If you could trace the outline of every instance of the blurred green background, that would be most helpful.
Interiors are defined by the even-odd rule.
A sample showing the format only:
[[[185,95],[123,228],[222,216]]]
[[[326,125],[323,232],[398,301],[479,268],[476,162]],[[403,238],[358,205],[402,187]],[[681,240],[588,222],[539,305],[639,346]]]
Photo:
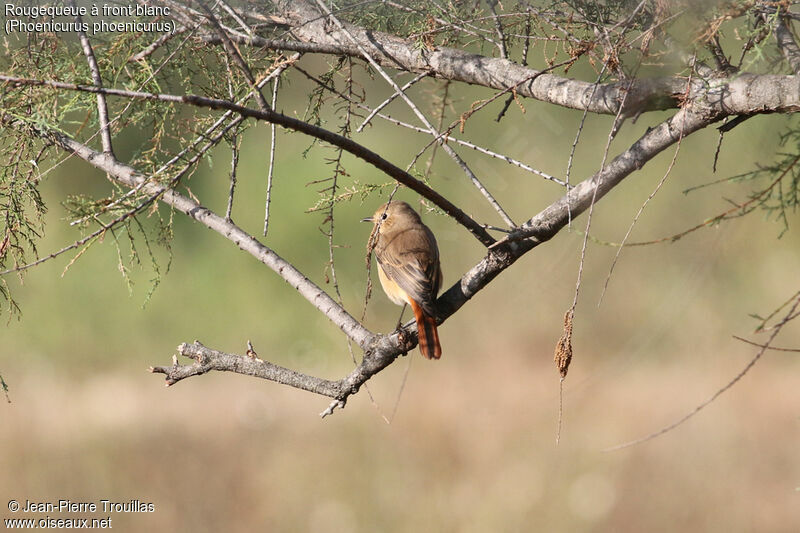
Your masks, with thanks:
[[[133,269],[131,294],[118,270],[117,252],[109,241],[93,247],[62,276],[69,254],[9,281],[24,313],[0,330],[0,371],[9,385],[11,403],[0,403],[0,517],[15,517],[5,509],[7,500],[143,501],[155,504],[153,514],[112,514],[113,528],[124,531],[475,531],[797,531],[800,526],[800,426],[797,378],[800,362],[796,353],[769,352],[736,386],[686,424],[653,441],[614,453],[601,450],[660,429],[694,408],[735,376],[757,350],[732,338],[732,334],[754,338],[752,313],[768,314],[798,289],[800,234],[794,212],[790,231],[779,239],[780,225],[758,213],[698,231],[674,243],[624,250],[601,306],[597,303],[616,248],[590,244],[575,323],[573,364],[564,386],[564,418],[560,445],[555,444],[560,385],[552,357],[575,286],[583,235],[565,231],[515,264],[440,328],[443,356],[440,362],[425,362],[416,350],[368,382],[374,403],[364,389],[331,418],[318,419],[327,399],[239,375],[213,374],[184,381],[169,389],[146,368],[170,363],[175,345],[197,339],[211,347],[242,354],[249,338],[262,358],[308,373],[338,379],[354,366],[342,333],[272,272],[216,234],[176,214],[172,266],[145,307],[153,270]],[[726,135],[716,175],[711,168],[718,135],[713,128],[683,140],[674,170],[633,231],[632,241],[665,237],[684,230],[748,197],[748,184],[711,187],[686,195],[685,188],[747,171],[771,159],[786,117],[755,117]],[[331,176],[333,149],[319,145],[302,157],[310,139],[282,131],[279,138],[270,232],[264,242],[330,292],[322,213],[304,213],[319,199],[317,180]],[[470,119],[463,137],[562,177],[581,114],[526,100],[524,113],[514,104],[499,125],[494,120],[502,101]],[[361,315],[366,281],[364,258],[369,227],[358,222],[385,199],[375,195],[340,205],[336,212],[336,272],[345,306],[356,317]],[[505,163],[457,148],[518,223],[530,217],[562,194],[561,189]],[[620,242],[636,212],[664,174],[674,153],[672,147],[605,197],[594,212],[593,235]],[[104,176],[68,159],[42,183],[49,209],[43,255],[78,239],[60,204],[66,194],[106,192]],[[262,223],[269,129],[262,124],[246,132],[233,219],[256,235]],[[482,247],[462,228],[435,212],[422,215],[438,237],[447,288],[482,257]],[[453,161],[438,153],[430,182],[480,221],[501,224]],[[402,167],[429,141],[425,137],[378,122],[354,138]],[[221,147],[187,184],[205,205],[224,213],[230,153]],[[573,183],[590,176],[602,162],[611,117],[589,117],[576,153]],[[377,288],[368,306],[366,326],[382,333],[394,329],[398,311]],[[281,93],[279,109],[302,117],[311,84],[294,77]],[[609,149],[615,156],[668,114],[649,114],[623,128]],[[346,155],[344,184],[387,181],[372,169]],[[455,87],[454,118],[487,92]],[[143,130],[117,139],[118,156],[129,159]],[[796,320],[775,344],[797,348],[800,334]],[[365,81],[371,106],[388,96],[384,85]],[[411,91],[417,101],[429,100],[439,89],[433,82]],[[416,122],[400,101],[386,108],[390,115]],[[307,58],[304,67],[319,73],[327,68],[319,59]],[[155,251],[163,270],[169,261],[165,250]],[[419,205],[414,195],[402,190],[398,196]],[[574,225],[583,231],[584,215]]]

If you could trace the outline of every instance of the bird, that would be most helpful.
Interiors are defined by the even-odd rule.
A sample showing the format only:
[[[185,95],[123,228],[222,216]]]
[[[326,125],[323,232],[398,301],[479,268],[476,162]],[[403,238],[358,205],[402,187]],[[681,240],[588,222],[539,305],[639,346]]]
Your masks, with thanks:
[[[371,246],[374,238],[374,251],[379,267],[378,272],[382,288],[391,301],[398,305],[410,305],[414,314],[417,326],[420,352],[426,359],[440,359],[441,351],[437,327],[436,299],[442,280],[438,246],[434,234],[421,220],[420,216],[408,203],[401,201],[390,201],[378,208],[372,216],[361,220],[375,224],[370,239]]]

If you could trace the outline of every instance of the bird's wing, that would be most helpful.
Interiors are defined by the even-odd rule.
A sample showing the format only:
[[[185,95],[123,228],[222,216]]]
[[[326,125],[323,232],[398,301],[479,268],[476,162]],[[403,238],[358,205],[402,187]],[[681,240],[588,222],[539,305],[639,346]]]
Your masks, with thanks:
[[[380,242],[376,249],[376,257],[385,274],[413,299],[418,302],[426,313],[431,316],[435,316],[435,302],[441,280],[438,250],[434,236],[427,228],[415,229],[400,232],[392,236],[390,241]]]

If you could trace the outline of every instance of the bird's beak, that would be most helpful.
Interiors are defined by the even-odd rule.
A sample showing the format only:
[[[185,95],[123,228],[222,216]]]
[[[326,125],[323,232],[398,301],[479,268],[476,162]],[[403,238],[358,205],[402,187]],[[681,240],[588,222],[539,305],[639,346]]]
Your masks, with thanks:
[[[373,222],[373,217],[369,217],[367,218],[361,219],[361,222]]]

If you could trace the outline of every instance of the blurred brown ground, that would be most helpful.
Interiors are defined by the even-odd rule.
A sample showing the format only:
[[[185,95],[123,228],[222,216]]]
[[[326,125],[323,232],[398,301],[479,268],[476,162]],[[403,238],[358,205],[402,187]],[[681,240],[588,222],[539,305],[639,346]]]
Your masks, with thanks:
[[[115,531],[533,531],[797,531],[800,477],[797,452],[800,435],[797,407],[797,356],[774,355],[700,416],[664,437],[626,450],[604,453],[601,449],[652,430],[674,419],[705,397],[729,375],[731,371],[700,372],[672,362],[592,378],[580,370],[580,358],[568,383],[561,445],[555,446],[557,380],[544,352],[543,361],[509,350],[461,361],[457,343],[452,342],[441,365],[427,364],[414,352],[409,378],[393,423],[386,425],[362,393],[334,417],[321,421],[316,415],[327,403],[308,394],[235,376],[212,375],[163,390],[153,377],[141,373],[107,372],[65,380],[46,368],[3,369],[16,377],[12,405],[4,405],[0,460],[2,505],[11,499],[96,501],[136,499],[156,505],[153,514],[113,514]],[[391,386],[377,380],[372,386],[382,410],[391,411],[401,370],[395,369]]]
[[[442,327],[443,360],[425,362],[416,350],[368,383],[378,407],[362,392],[331,417],[321,421],[317,414],[329,404],[324,398],[240,376],[211,374],[164,388],[160,377],[146,373],[147,364],[169,364],[169,342],[191,340],[189,331],[212,336],[220,314],[202,312],[208,293],[186,289],[183,271],[199,268],[181,261],[147,310],[130,303],[110,311],[121,329],[134,328],[132,344],[116,331],[71,337],[66,331],[86,320],[97,324],[103,308],[90,317],[64,316],[64,348],[77,353],[4,351],[0,360],[14,403],[1,405],[0,500],[127,501],[154,502],[155,513],[112,515],[117,531],[456,531],[796,531],[800,520],[800,426],[797,382],[800,360],[796,353],[768,353],[738,384],[686,424],[651,442],[611,453],[602,449],[652,432],[682,416],[732,378],[756,351],[730,337],[731,333],[749,336],[754,321],[744,313],[758,302],[779,302],[787,285],[768,273],[792,265],[795,242],[764,240],[780,260],[748,263],[753,282],[732,295],[731,269],[746,268],[733,260],[750,239],[742,224],[698,235],[697,241],[635,252],[622,263],[601,308],[595,305],[606,267],[587,272],[585,298],[576,319],[575,358],[565,385],[564,422],[560,446],[555,446],[559,381],[551,359],[564,307],[571,299],[574,273],[557,274],[580,240],[575,234],[540,250],[548,260],[525,259]],[[335,332],[313,342],[290,330],[296,342],[286,353],[274,352],[273,361],[331,378],[347,373],[349,355],[334,327],[322,320],[313,328]],[[378,295],[371,302],[373,328],[391,328],[397,310]],[[243,332],[270,321],[266,313],[247,321],[248,310],[231,309]],[[25,319],[10,329],[35,328],[37,303],[31,299]],[[391,426],[379,414],[391,416],[407,368],[409,375]],[[253,281],[230,281],[243,302]],[[796,325],[776,345],[799,345]],[[104,348],[96,344],[106,333],[121,336]],[[154,313],[165,318],[164,331],[149,323]],[[186,313],[196,324],[168,326]],[[614,251],[593,249],[599,265]],[[263,338],[255,346],[267,358],[270,347]],[[47,282],[56,275],[38,273],[29,280]],[[176,308],[173,289],[186,295]],[[162,300],[174,315],[159,311]],[[44,342],[26,337],[32,348]],[[66,305],[62,299],[42,306]],[[127,312],[138,319],[127,325]]]

